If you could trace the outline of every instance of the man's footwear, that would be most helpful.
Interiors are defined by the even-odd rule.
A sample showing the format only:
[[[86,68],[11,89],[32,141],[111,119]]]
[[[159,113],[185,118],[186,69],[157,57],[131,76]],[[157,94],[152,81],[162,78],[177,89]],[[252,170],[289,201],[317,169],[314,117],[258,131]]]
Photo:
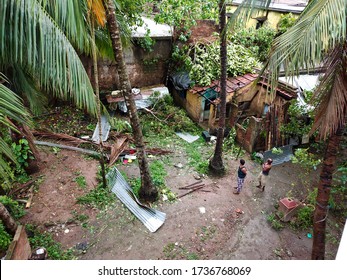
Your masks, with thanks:
[[[262,192],[264,192],[265,186],[262,187]]]
[[[261,185],[258,185],[255,187],[260,188],[261,188]]]
[[[240,192],[232,192],[235,194],[240,194]]]

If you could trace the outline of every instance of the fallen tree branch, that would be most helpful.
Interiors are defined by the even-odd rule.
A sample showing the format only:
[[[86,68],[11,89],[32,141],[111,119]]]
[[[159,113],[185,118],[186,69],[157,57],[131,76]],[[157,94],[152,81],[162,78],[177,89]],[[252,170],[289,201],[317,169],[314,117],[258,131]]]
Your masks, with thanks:
[[[152,114],[153,117],[159,121],[162,122],[166,123],[166,119],[164,120],[159,119],[152,111],[146,108],[141,108],[147,112],[150,112],[148,113]]]
[[[100,156],[100,153],[99,153],[95,151],[85,149],[63,145],[49,142],[41,141],[35,141],[33,142],[37,145],[42,145],[47,146],[61,148],[76,151],[92,155],[96,156]]]

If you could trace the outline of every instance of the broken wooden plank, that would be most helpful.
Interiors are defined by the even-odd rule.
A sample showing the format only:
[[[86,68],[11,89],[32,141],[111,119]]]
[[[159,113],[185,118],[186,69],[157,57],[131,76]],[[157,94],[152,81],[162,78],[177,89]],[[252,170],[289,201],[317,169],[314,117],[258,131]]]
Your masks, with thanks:
[[[186,187],[181,187],[178,189],[185,189],[185,190],[189,189],[193,189],[197,187],[204,186],[206,185],[204,184],[197,184],[199,185],[195,185],[188,187],[190,186]]]
[[[180,188],[178,189],[184,189],[197,184],[202,183],[202,180],[197,181],[195,182]]]
[[[30,186],[32,187],[29,189],[29,197],[27,202],[25,206],[26,210],[28,208],[30,208],[32,201],[34,192],[33,194],[33,190],[34,186]]]
[[[17,187],[10,191],[11,196],[12,195],[18,192],[22,192],[31,186],[36,180],[35,178],[35,180],[31,180]]]
[[[205,187],[204,185],[199,187],[198,187],[191,190],[185,193],[178,196],[178,198],[181,198],[193,192]]]

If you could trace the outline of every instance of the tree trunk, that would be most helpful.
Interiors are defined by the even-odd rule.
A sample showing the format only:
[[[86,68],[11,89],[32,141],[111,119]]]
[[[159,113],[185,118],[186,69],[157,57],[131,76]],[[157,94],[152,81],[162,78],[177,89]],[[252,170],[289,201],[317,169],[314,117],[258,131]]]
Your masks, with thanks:
[[[220,107],[218,128],[217,137],[214,155],[209,164],[209,168],[212,173],[217,174],[222,174],[225,170],[222,157],[222,153],[224,134],[225,127],[226,105],[226,91],[227,69],[227,53],[226,30],[226,14],[225,1],[223,0],[219,0],[220,32],[220,49],[221,65],[220,88],[220,99],[221,101],[219,105]]]
[[[3,223],[8,232],[13,236],[14,236],[17,229],[17,224],[8,211],[5,206],[1,203],[0,204],[0,219]]]
[[[97,57],[96,53],[95,36],[95,30],[94,21],[95,20],[91,19],[91,26],[92,46],[93,66],[94,82],[94,86],[95,96],[97,107],[97,114],[99,130],[99,143],[100,159],[101,171],[103,187],[105,188],[107,187],[105,169],[105,164],[103,147],[102,136],[101,115],[101,109],[100,98],[99,87],[98,70]]]
[[[328,213],[328,205],[333,174],[336,169],[336,159],[340,141],[343,133],[343,129],[341,126],[334,135],[330,136],[325,153],[322,169],[320,175],[320,179],[318,187],[318,192],[316,200],[316,205],[314,214],[313,227],[313,241],[311,258],[314,260],[323,260],[325,257],[325,239],[326,221]]]
[[[141,199],[148,201],[156,201],[158,194],[158,192],[153,183],[150,175],[148,163],[146,158],[145,147],[141,128],[134,99],[132,94],[132,90],[123,56],[123,53],[118,24],[116,20],[116,14],[113,0],[105,0],[106,6],[106,13],[108,29],[110,33],[114,55],[117,66],[117,70],[121,87],[122,94],[125,100],[128,110],[131,124],[136,145],[141,179],[141,187],[139,193]]]

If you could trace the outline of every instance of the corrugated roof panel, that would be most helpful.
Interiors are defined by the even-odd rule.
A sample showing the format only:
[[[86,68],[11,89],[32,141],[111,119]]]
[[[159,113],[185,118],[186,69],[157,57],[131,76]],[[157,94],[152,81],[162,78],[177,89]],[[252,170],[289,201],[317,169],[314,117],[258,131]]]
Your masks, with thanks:
[[[166,217],[166,214],[157,210],[148,207],[141,204],[126,181],[115,166],[106,176],[108,181],[108,185],[110,186],[112,191],[121,201],[151,232],[155,232],[164,222]]]

